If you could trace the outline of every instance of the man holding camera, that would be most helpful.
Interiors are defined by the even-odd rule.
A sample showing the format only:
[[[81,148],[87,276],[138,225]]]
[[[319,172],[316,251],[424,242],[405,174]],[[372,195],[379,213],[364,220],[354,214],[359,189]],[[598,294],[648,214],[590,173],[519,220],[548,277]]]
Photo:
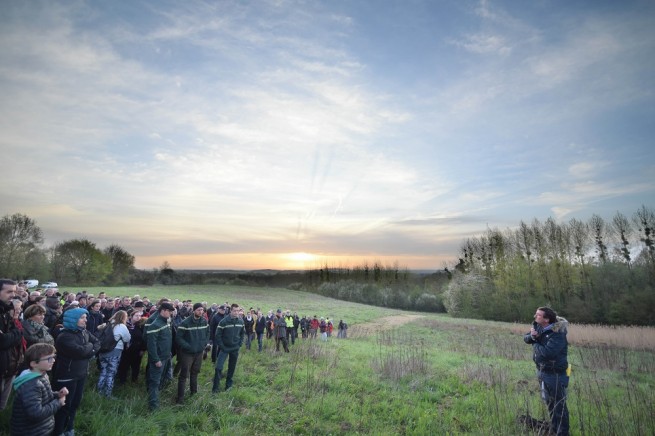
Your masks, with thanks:
[[[568,374],[567,347],[568,349],[567,334],[568,321],[562,317],[558,317],[555,311],[547,307],[539,307],[534,316],[533,326],[528,334],[524,335],[524,341],[533,346],[533,359],[536,365],[538,378],[540,385],[542,398],[547,404],[551,421],[551,430],[560,436],[569,434],[569,415],[566,403],[569,378]]]

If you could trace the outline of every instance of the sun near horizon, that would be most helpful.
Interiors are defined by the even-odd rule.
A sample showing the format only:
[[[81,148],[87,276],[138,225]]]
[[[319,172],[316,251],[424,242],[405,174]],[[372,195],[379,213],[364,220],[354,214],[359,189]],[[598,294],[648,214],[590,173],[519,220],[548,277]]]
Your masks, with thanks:
[[[319,268],[324,266],[350,268],[367,264],[371,265],[377,262],[387,267],[392,267],[396,266],[401,269],[443,269],[445,262],[453,260],[446,257],[441,258],[437,256],[409,256],[405,257],[373,255],[369,256],[355,255],[340,255],[297,251],[299,252],[273,253],[201,254],[193,255],[147,256],[137,256],[135,264],[136,268],[143,269],[159,268],[164,262],[168,262],[171,268],[178,269],[220,270],[224,269],[245,270],[267,269],[280,270],[303,270]]]

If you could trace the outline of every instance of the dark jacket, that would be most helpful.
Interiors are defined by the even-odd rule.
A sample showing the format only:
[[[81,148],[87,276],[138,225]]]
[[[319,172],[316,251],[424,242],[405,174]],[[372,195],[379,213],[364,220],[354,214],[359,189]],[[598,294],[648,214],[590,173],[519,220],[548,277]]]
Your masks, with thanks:
[[[210,340],[211,342],[215,342],[215,335],[218,325],[222,319],[226,316],[225,314],[221,314],[217,312],[211,319],[210,322]]]
[[[131,340],[128,347],[127,346],[127,351],[131,353],[136,353],[147,350],[145,337],[144,332],[145,324],[145,320],[141,320],[135,325],[128,320],[126,324],[131,337]]]
[[[203,351],[207,344],[209,339],[209,326],[206,320],[203,316],[196,320],[193,314],[189,316],[178,326],[176,336],[176,342],[178,346],[178,350],[188,354],[197,354]]]
[[[55,345],[57,352],[57,358],[54,370],[54,380],[70,380],[81,379],[87,376],[89,360],[99,352],[100,347],[100,343],[96,337],[85,330],[71,330],[67,328],[61,331],[56,338]]]
[[[249,320],[247,316],[243,319],[246,334],[254,333],[254,327],[256,320],[251,316]]]
[[[148,355],[149,362],[159,362],[171,358],[172,354],[172,348],[173,336],[170,323],[168,319],[162,317],[158,314],[151,316],[146,323],[145,332]],[[154,317],[153,322],[149,321]]]
[[[233,318],[228,315],[221,320],[217,328],[215,340],[221,350],[227,352],[238,351],[242,344],[245,334],[244,321],[237,317]]]
[[[87,319],[87,323],[86,330],[98,337],[97,327],[105,323],[103,313],[99,311],[91,311],[90,309]]]
[[[12,363],[12,352],[15,348],[20,346],[23,338],[23,331],[17,328],[10,312],[13,308],[13,303],[5,304],[0,301],[0,377],[9,377],[13,376],[16,368]]]
[[[282,317],[276,317],[274,321],[273,320],[274,326],[274,337],[277,338],[282,338],[286,337],[286,331],[287,327],[286,320]]]
[[[561,317],[557,317],[557,322],[550,325],[545,328],[535,328],[539,333],[535,338],[529,333],[524,336],[524,341],[533,346],[533,359],[538,370],[548,373],[564,373],[568,367],[567,354],[568,345],[567,336],[568,321]]]
[[[261,316],[257,318],[257,319],[255,327],[255,332],[258,334],[263,334],[266,328],[267,321],[266,317],[262,316]]]
[[[57,297],[46,297],[46,313],[44,319],[44,323],[51,333],[55,327],[59,320],[61,314],[59,309],[59,302]]]
[[[28,381],[22,382],[21,377],[25,378],[22,373],[14,382],[14,387],[18,386],[15,391],[13,406],[11,417],[11,435],[32,436],[49,436],[52,432],[54,428],[54,414],[59,410],[61,406],[58,399],[58,394],[52,391],[47,375],[29,379]]]
[[[46,326],[27,319],[22,321],[23,329],[23,333],[26,340],[26,346],[28,347],[36,343],[45,343],[49,344],[54,345],[54,339],[51,335]]]

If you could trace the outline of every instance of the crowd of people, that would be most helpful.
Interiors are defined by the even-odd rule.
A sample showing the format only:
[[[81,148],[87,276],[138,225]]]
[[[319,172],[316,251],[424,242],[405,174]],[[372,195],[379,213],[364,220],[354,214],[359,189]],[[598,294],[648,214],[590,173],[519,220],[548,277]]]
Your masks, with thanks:
[[[275,352],[286,352],[300,339],[318,339],[328,341],[336,327],[328,317],[301,316],[289,310],[273,309],[264,314],[260,307],[246,309],[235,303],[211,304],[199,302],[164,299],[154,302],[140,295],[111,297],[104,292],[93,295],[86,292],[59,292],[58,288],[40,289],[29,292],[25,286],[12,280],[0,279],[0,411],[6,409],[11,392],[15,391],[11,419],[11,434],[74,435],[75,416],[81,402],[89,372],[95,367],[98,375],[95,388],[100,395],[113,399],[113,385],[138,381],[145,360],[145,375],[149,409],[158,409],[160,390],[177,376],[177,404],[183,403],[188,382],[190,396],[198,392],[198,376],[204,360],[210,357],[215,367],[212,392],[219,393],[224,378],[226,390],[231,389],[240,349],[263,351],[267,341],[275,342]],[[341,319],[337,326],[337,338],[347,338],[348,325]]]
[[[0,411],[6,409],[11,392],[15,391],[11,417],[11,435],[74,435],[74,420],[84,392],[91,361],[95,361],[98,372],[96,391],[111,399],[115,383],[137,382],[146,355],[146,381],[149,409],[158,409],[160,391],[171,379],[178,378],[176,403],[183,403],[188,379],[190,396],[198,392],[198,377],[204,360],[210,356],[215,368],[211,392],[218,393],[225,378],[225,390],[231,389],[240,349],[251,350],[256,342],[258,352],[263,352],[265,340],[274,340],[276,352],[288,352],[297,340],[330,339],[334,326],[330,318],[301,316],[288,310],[269,310],[265,316],[260,308],[245,309],[236,303],[211,304],[199,302],[162,299],[154,303],[139,295],[112,298],[101,292],[96,296],[85,293],[61,293],[56,289],[28,291],[14,280],[0,278]],[[567,321],[549,307],[538,307],[533,326],[523,339],[533,347],[542,398],[548,407],[551,431],[559,435],[569,434],[569,415],[566,403],[570,369],[567,358]],[[338,338],[347,338],[348,325],[342,319],[338,324]]]

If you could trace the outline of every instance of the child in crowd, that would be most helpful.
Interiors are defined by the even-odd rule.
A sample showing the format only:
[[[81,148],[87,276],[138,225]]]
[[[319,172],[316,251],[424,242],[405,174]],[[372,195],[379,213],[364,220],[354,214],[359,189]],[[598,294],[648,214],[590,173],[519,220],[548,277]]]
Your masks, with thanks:
[[[50,435],[54,428],[54,414],[64,405],[68,391],[65,387],[56,392],[52,390],[46,373],[51,370],[55,360],[55,347],[45,343],[36,343],[28,348],[25,353],[25,363],[29,365],[29,369],[24,370],[13,382],[15,396],[11,418],[11,435]]]

